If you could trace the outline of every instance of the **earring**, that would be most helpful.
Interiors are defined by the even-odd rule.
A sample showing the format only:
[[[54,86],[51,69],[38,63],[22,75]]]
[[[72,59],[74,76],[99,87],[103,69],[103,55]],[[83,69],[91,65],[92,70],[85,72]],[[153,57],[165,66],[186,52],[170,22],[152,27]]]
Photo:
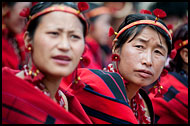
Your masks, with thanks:
[[[157,81],[157,82],[153,87],[149,89],[149,93],[150,92],[154,94],[156,95],[153,97],[162,97],[164,93],[163,91],[163,87],[164,86],[160,85],[159,79],[160,81],[160,77]],[[164,68],[160,76],[163,77],[167,75],[168,71],[165,69]]]
[[[90,63],[90,59],[86,56],[81,56],[80,59],[81,60],[83,65],[86,66],[88,66]]]
[[[26,49],[26,52],[31,52],[32,50],[32,45],[30,44],[29,43]]]
[[[44,76],[39,70],[39,68],[38,70],[34,64],[32,64],[32,68],[30,70],[29,67],[26,65],[24,65],[24,77],[25,75],[24,79],[30,82],[35,83],[36,83],[36,84],[44,78]]]
[[[120,60],[120,56],[117,54],[112,54],[112,61],[119,61]]]

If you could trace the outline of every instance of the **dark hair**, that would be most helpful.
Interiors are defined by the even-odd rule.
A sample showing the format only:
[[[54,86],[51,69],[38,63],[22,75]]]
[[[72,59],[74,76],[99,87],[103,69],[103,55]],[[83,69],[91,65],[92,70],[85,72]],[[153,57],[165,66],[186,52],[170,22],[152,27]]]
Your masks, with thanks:
[[[183,41],[188,39],[188,24],[186,23],[182,25],[181,25],[174,31],[173,35],[173,39],[172,48],[174,48],[174,45],[177,40],[181,40]],[[170,66],[170,71],[174,71],[178,72],[182,70],[183,62],[183,61],[180,55],[180,51],[184,48],[188,48],[188,45],[185,46],[178,50],[175,58],[169,62]]]
[[[8,7],[12,7],[18,2],[2,2],[3,5],[7,5]]]
[[[115,42],[116,46],[115,44],[115,49],[118,48],[122,48],[123,45],[129,38],[134,32],[136,32],[134,36],[130,41],[132,41],[144,28],[148,26],[152,28],[156,31],[160,33],[166,40],[166,42],[168,49],[168,55],[170,54],[171,50],[171,42],[170,38],[166,32],[161,28],[154,25],[146,24],[139,24],[141,25],[136,25],[126,30],[119,36],[117,41]],[[128,15],[119,27],[118,32],[124,27],[129,24],[136,21],[141,20],[152,20],[154,21],[156,17],[152,15],[146,14],[131,14],[129,15]],[[167,29],[167,27],[161,19],[158,19],[158,23],[159,22],[165,26]]]
[[[31,8],[30,12],[30,16],[34,15],[34,14],[38,13],[43,10],[51,6],[56,5],[65,5],[71,7],[75,9],[77,9],[77,7],[75,3],[71,2],[40,2],[36,4],[36,5]],[[31,21],[28,27],[27,31],[29,32],[29,35],[32,39],[33,37],[33,36],[37,27],[40,22],[41,18],[43,15],[40,16]],[[85,37],[86,32],[86,28],[87,30],[85,22],[81,19],[79,18],[83,26],[83,33]],[[29,20],[28,18],[27,20]]]

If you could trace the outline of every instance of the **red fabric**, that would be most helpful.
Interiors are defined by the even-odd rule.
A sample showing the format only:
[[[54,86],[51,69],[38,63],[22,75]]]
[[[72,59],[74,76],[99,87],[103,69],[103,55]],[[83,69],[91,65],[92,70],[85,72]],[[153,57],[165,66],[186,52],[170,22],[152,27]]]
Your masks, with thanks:
[[[69,88],[68,91],[75,95],[79,100],[81,104],[86,106],[94,110],[99,112],[110,116],[120,120],[123,120],[130,123],[138,124],[138,123],[130,107],[126,105],[119,102],[115,97],[112,92],[104,81],[104,80],[89,70],[89,69],[82,68],[78,70],[78,75],[83,83],[73,85],[75,86],[73,87],[83,87],[81,88],[77,88],[77,90],[72,88]],[[90,114],[96,115],[92,113],[87,113],[91,119],[93,123],[98,124],[109,124],[110,122],[95,117]],[[92,88],[92,92],[85,89],[89,86],[91,90]],[[85,85],[88,85],[86,88]],[[115,122],[113,123],[117,123],[119,122]],[[84,86],[79,86],[82,85]]]
[[[98,69],[102,69],[102,63],[101,54],[101,50],[99,44],[93,39],[89,37],[86,37],[86,44],[87,44],[89,48],[87,50],[84,55],[85,55],[89,57],[91,62],[90,65],[86,68]]]
[[[19,65],[23,65],[27,62],[24,61],[26,60],[25,57],[26,53],[25,55],[25,46],[23,38],[24,33],[23,35],[23,33],[21,34],[16,35],[15,39],[16,39],[18,46],[18,48],[20,51],[19,57],[15,52],[15,49],[13,47],[9,42],[6,35],[4,33],[2,36],[2,67],[6,66],[11,68],[14,69],[19,69]],[[21,59],[18,58],[20,57]]]
[[[14,69],[18,69],[19,64],[19,60],[15,52],[14,53],[14,48],[9,44],[7,38],[6,40],[4,36],[2,36],[2,67],[6,66]]]
[[[18,71],[13,70],[5,66],[2,70],[2,105],[3,103],[2,110],[2,122],[5,123],[16,123],[21,124],[25,123],[38,124],[46,123],[65,124],[90,124],[92,123],[87,115],[84,111],[76,97],[62,89],[62,90],[65,94],[68,100],[69,109],[69,113],[57,103],[56,103],[47,96],[40,91],[36,89],[35,89],[33,85],[15,76],[15,75]]]
[[[154,96],[155,94],[150,93],[149,96],[150,97],[153,104],[154,112],[155,110],[155,115],[159,116],[159,118],[157,122],[159,124],[180,124],[184,123],[187,124],[188,122],[188,90],[186,86],[180,82],[180,81],[170,74],[165,75],[167,76],[161,78],[160,84],[163,86],[163,91],[164,89],[166,93],[171,86],[172,86],[177,90],[179,91],[174,98],[167,102],[164,98],[165,97],[154,98]]]

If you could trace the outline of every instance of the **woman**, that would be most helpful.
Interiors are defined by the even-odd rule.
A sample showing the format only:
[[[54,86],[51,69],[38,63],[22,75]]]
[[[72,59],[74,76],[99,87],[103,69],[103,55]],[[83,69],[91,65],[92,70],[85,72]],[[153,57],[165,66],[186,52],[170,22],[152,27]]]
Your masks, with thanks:
[[[115,72],[119,73],[122,77],[125,83],[128,100],[133,111],[137,119],[140,124],[148,124],[154,122],[154,115],[152,105],[150,100],[148,96],[145,92],[141,87],[149,85],[158,80],[159,77],[164,67],[167,57],[170,53],[171,47],[171,36],[165,24],[159,18],[149,14],[129,14],[120,26],[117,33],[113,31],[110,30],[110,36],[114,32],[116,36],[113,42],[113,54],[112,58],[114,62],[108,65],[108,71]]]
[[[2,5],[2,67],[6,66],[11,68],[14,69],[22,69],[23,66],[26,62],[26,55],[23,37],[23,31],[25,23],[25,18],[20,16],[19,15],[19,14],[23,8],[30,8],[31,6],[31,2],[3,2]]]
[[[75,96],[58,87],[63,76],[67,76],[74,71],[78,64],[81,56],[84,50],[84,36],[86,35],[87,25],[82,13],[79,13],[78,10],[73,3],[53,2],[42,2],[35,5],[30,11],[27,26],[27,30],[24,36],[25,43],[28,50],[31,54],[31,58],[28,66],[25,66],[25,70],[19,71],[13,70],[7,67],[2,69],[2,98],[3,108],[2,106],[3,113],[2,119],[3,123],[73,123],[92,123]],[[27,15],[29,11],[26,8],[25,11],[23,10],[24,15]]]
[[[171,52],[177,52],[176,57],[175,54],[173,56],[171,55],[174,59],[170,61],[170,68],[168,73],[165,77],[161,77],[161,83],[159,83],[163,86],[164,92],[166,92],[162,98],[154,98],[154,96],[151,92],[149,95],[152,101],[156,117],[156,122],[159,124],[187,124],[188,122],[188,25],[187,23],[180,26],[174,31],[173,36],[173,41],[172,45],[173,47],[173,51]]]
[[[111,39],[107,36],[109,28],[111,25],[111,14],[110,10],[106,7],[102,5],[100,5],[93,3],[89,3],[90,7],[89,11],[86,13],[85,13],[87,18],[88,18],[90,24],[90,28],[89,33],[86,38],[86,42],[89,48],[85,54],[83,54],[90,57],[91,61],[89,65],[88,68],[97,69],[101,69],[108,65],[109,62],[110,64],[111,50],[110,46],[111,44]],[[90,55],[91,53],[92,55],[92,56]]]
[[[76,69],[85,47],[84,38],[87,32],[87,23],[83,16],[82,11],[87,9],[87,5],[82,2],[78,2],[78,9],[76,9],[73,3],[53,2],[42,2],[35,5],[30,12],[26,9],[24,15],[28,17],[27,29],[24,38],[27,48],[31,53],[31,59],[28,66],[25,66],[23,71],[16,71],[6,67],[2,69],[2,101],[3,105],[2,107],[3,113],[2,119],[3,123],[65,123],[73,123],[71,124],[80,123],[90,124],[93,123],[137,123],[137,122],[130,109],[126,100],[126,93],[123,85],[118,85],[117,82],[122,82],[121,78],[114,78],[119,76],[118,74],[102,73],[102,75],[99,70],[94,70],[95,74],[91,71],[87,69],[80,70]],[[73,83],[66,85],[63,89],[59,86],[62,79],[72,73],[74,70],[77,75]],[[89,72],[96,80],[91,83],[86,83],[79,78],[81,74],[89,80]],[[127,113],[130,116],[122,116]],[[102,77],[97,77],[100,73]]]

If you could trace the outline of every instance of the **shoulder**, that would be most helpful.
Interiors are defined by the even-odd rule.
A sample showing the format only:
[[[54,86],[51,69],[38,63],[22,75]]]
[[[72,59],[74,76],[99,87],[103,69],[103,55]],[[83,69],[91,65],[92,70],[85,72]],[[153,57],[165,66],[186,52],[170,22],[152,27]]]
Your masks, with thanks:
[[[111,82],[114,82],[111,84],[124,85],[123,81],[121,77],[118,73],[110,72],[102,71],[104,70],[92,69],[84,68],[80,68],[78,71],[78,75],[81,79],[83,81],[88,83],[88,82],[92,83],[96,83],[97,86],[97,82],[98,82],[102,83],[107,84]]]
[[[20,72],[20,70],[15,70],[5,66],[6,67],[2,67],[2,76],[13,75],[13,76],[17,74],[16,73]]]
[[[93,92],[98,92],[100,94],[105,95],[111,97],[115,99],[119,99],[123,101],[127,102],[127,97],[125,87],[122,79],[120,75],[116,73],[108,72],[106,72],[102,70],[93,69],[81,68],[78,72],[78,76],[80,77],[82,82],[83,82],[87,85],[86,88],[86,90],[88,86],[90,88],[88,89],[95,91]]]

